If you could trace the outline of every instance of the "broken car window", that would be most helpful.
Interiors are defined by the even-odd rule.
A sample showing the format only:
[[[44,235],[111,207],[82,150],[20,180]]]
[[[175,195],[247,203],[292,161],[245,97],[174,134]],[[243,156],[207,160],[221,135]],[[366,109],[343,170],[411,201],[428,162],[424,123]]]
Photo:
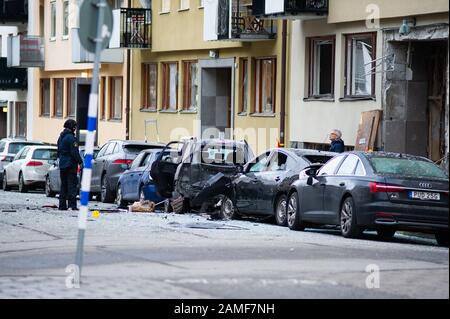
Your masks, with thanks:
[[[449,179],[448,178],[443,170],[433,163],[428,161],[417,159],[413,159],[382,157],[373,157],[369,159],[373,165],[374,169],[377,174],[384,175],[394,175],[406,177],[419,178]]]

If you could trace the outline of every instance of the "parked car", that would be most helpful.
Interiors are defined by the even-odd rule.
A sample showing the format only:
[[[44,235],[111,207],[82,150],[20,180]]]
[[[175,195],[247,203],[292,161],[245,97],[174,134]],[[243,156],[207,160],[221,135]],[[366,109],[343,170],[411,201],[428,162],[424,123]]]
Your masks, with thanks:
[[[229,214],[226,218],[234,218],[237,214],[242,215],[273,215],[277,224],[281,226],[287,226],[286,213],[286,209],[287,197],[292,183],[299,178],[299,173],[307,167],[313,164],[318,164],[322,165],[337,154],[312,150],[294,149],[283,149],[282,148],[269,150],[262,154],[252,161],[244,168],[244,172],[233,181],[234,187],[234,194],[232,200],[235,207],[226,212]]]
[[[161,152],[161,149],[150,149],[140,152],[133,162],[129,170],[126,171],[120,176],[117,187],[117,193],[116,202],[118,206],[122,208],[127,206],[129,202],[133,202],[141,200],[150,200],[156,203],[158,203],[164,200],[162,197],[157,194],[155,185],[150,175],[151,166]]]
[[[100,200],[105,203],[112,203],[116,197],[117,183],[121,174],[126,170],[127,170],[133,161],[142,150],[149,149],[160,149],[164,148],[164,144],[154,143],[153,144],[140,141],[111,140],[102,146],[93,162],[92,170],[91,193],[100,195]]]
[[[178,142],[169,143],[153,164],[151,170],[151,176],[155,183],[156,188],[161,197],[168,198],[179,196],[183,199],[182,211],[193,209],[209,210],[213,207],[220,206],[222,211],[226,206],[231,195],[231,180],[242,170],[242,166],[249,162],[253,157],[253,153],[246,141],[238,141],[218,139],[207,139],[203,140],[191,139],[182,143]]]
[[[46,178],[45,185],[45,193],[47,197],[54,197],[60,193],[61,184],[59,164],[59,159],[49,168]],[[81,180],[82,170],[81,172],[81,167],[78,167],[77,175],[78,181],[78,192],[79,192]],[[81,158],[85,159],[84,158],[85,148],[83,145],[79,149]],[[99,148],[95,147],[94,150],[94,156],[99,152]],[[91,196],[92,198],[92,193]]]
[[[53,146],[27,146],[20,150],[16,155],[13,161],[4,167],[3,182],[3,188],[6,192],[13,186],[18,186],[20,192],[25,193],[31,188],[36,188],[43,187],[45,183],[45,180],[48,170],[53,164],[57,157],[57,147]]]
[[[0,180],[3,181],[3,177],[4,167],[12,161],[17,153],[24,147],[28,145],[44,145],[44,143],[36,141],[28,141],[24,139],[19,139],[5,138],[0,140]],[[2,186],[0,184],[0,189]]]
[[[335,157],[319,170],[312,168],[306,170],[300,179],[293,184],[289,197],[287,213],[289,228],[296,230],[302,230],[310,226],[327,224],[340,226],[343,237],[358,238],[364,230],[376,230],[382,238],[391,238],[398,230],[434,233],[439,244],[448,247],[449,233],[449,182],[447,174],[438,166],[426,158],[400,154],[373,152],[375,153],[351,152]]]

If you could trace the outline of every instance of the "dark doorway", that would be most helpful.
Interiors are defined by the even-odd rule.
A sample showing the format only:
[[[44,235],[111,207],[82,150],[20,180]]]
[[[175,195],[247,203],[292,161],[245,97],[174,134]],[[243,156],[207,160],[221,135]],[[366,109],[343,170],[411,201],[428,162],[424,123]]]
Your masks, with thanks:
[[[201,127],[202,137],[207,138],[219,138],[218,134],[212,134],[210,129],[215,128],[221,133],[228,133],[226,129],[231,128],[231,98],[232,94],[231,89],[232,69],[223,67],[225,68],[202,68],[201,79],[202,83],[201,96]],[[207,129],[208,131],[207,136],[202,135]],[[224,138],[231,138],[225,134]]]
[[[0,139],[8,137],[7,136],[7,114],[9,113],[2,111],[8,108],[6,106],[4,107],[0,107]]]
[[[91,87],[90,83],[80,83],[82,81],[80,80],[77,85],[76,98],[76,120],[78,124],[77,135],[80,145],[85,145],[85,139],[87,131],[88,112],[89,104],[89,96],[91,91]],[[97,145],[97,137],[95,143]]]

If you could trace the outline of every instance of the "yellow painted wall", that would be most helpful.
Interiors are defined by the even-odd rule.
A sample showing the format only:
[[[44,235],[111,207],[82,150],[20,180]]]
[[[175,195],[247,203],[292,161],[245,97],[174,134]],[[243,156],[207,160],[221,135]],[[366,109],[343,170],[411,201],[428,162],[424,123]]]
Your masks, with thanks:
[[[158,123],[161,142],[167,142],[178,137],[172,136],[175,128],[181,128],[179,136],[186,136],[199,135],[198,129],[200,116],[200,112],[193,114],[187,114],[180,112],[173,114],[155,112],[141,111],[141,95],[142,91],[141,70],[141,62],[169,62],[179,61],[178,109],[182,109],[182,60],[194,60],[209,59],[209,49],[219,49],[219,55],[220,59],[235,58],[236,63],[234,87],[235,96],[234,103],[234,127],[257,132],[260,128],[268,133],[258,135],[258,139],[248,140],[255,153],[263,151],[276,145],[279,135],[280,115],[280,99],[281,93],[280,89],[281,77],[281,31],[276,40],[246,43],[239,43],[239,47],[222,49],[223,43],[234,45],[234,42],[199,42],[193,46],[201,46],[203,49],[166,52],[171,44],[164,47],[164,52],[152,50],[133,51],[132,58],[132,86],[131,139],[144,139],[144,119],[157,119]],[[247,58],[264,57],[277,56],[276,100],[275,113],[273,117],[258,117],[248,114],[244,116],[236,114],[240,107],[239,103],[240,67],[240,58]],[[191,27],[191,21],[188,28],[184,27],[186,22],[178,21],[178,28],[186,30],[182,34],[185,38],[190,38],[190,34],[198,32],[202,38],[203,32]],[[161,66],[159,63],[158,72],[158,109],[162,106],[162,75]],[[154,125],[148,125],[148,136],[151,141],[156,141],[156,131]],[[252,93],[253,78],[253,67],[250,62],[249,77],[249,89]],[[249,108],[252,109],[253,97],[249,92]],[[196,11],[189,21],[198,20]],[[275,129],[275,136],[270,136],[270,128]],[[277,30],[281,30],[281,22],[279,22]],[[153,26],[154,30],[158,27],[155,21]],[[244,137],[239,134],[235,138],[240,139]],[[177,13],[181,15],[190,12],[188,11]],[[204,24],[201,16],[199,25]],[[161,27],[168,27],[164,23]],[[193,11],[198,10],[196,6]],[[182,47],[187,44],[181,44]]]
[[[400,17],[398,18],[444,12],[449,12],[449,4],[448,0],[372,0],[329,0],[329,10],[328,23],[336,23],[365,20],[375,6],[379,11],[381,19]]]

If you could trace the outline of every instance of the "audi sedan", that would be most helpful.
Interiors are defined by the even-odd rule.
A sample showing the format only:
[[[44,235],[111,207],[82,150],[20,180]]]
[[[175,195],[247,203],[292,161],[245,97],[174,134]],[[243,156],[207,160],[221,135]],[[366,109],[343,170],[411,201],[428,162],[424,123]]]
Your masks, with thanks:
[[[401,154],[375,152],[371,153],[357,152],[349,152],[335,157],[320,169],[313,167],[302,172],[299,180],[293,184],[289,196],[287,212],[288,226],[294,230],[303,230],[307,227],[323,225],[339,225],[344,238],[357,238],[366,230],[375,230],[381,238],[392,238],[398,230],[434,233],[439,246],[448,246],[449,236],[449,181],[446,172],[426,158]]]

